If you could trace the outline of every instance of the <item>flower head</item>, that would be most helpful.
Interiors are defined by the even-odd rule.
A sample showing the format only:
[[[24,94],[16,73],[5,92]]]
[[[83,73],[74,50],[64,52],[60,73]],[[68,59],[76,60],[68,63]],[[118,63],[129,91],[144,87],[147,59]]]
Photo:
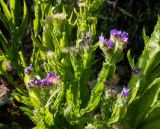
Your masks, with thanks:
[[[54,85],[58,84],[61,79],[60,76],[59,76],[52,72],[50,72],[46,77],[42,79],[38,79],[38,80],[34,78],[29,81],[28,86],[28,87],[35,86],[40,86],[45,87]]]
[[[51,84],[55,85],[58,84],[61,78],[59,78],[61,77],[52,72],[51,72],[46,76],[45,80],[46,79],[48,83],[48,85],[53,85]]]
[[[112,38],[113,38],[123,43],[129,42],[128,41],[128,33],[124,31],[123,32],[116,29],[112,29],[110,32]]]
[[[129,95],[130,89],[124,87],[121,92],[121,95],[125,97],[127,97]]]

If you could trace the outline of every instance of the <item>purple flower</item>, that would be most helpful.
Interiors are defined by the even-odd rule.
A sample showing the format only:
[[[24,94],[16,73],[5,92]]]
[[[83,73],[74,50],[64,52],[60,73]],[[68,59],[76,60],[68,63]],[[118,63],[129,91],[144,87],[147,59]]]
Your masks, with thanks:
[[[110,32],[111,36],[118,40],[119,41],[124,43],[128,42],[128,33],[124,31],[123,32],[116,29],[112,29]]]
[[[46,77],[46,79],[49,85],[50,83],[51,85],[54,84],[54,85],[59,83],[60,79],[61,79],[60,76],[59,76],[52,72],[50,72]]]
[[[37,80],[35,78],[30,80],[28,84],[28,87],[33,86],[44,86],[44,87],[58,84],[61,78],[59,78],[61,77],[52,72],[50,72],[45,78]]]
[[[108,40],[106,40],[107,46],[108,44],[108,48],[113,48],[114,46],[114,44],[112,40],[110,39]]]
[[[125,97],[127,97],[129,95],[130,89],[124,87],[121,92],[121,95]]]
[[[24,73],[29,75],[29,73],[30,75],[33,70],[32,64],[29,65],[29,66],[24,69]]]
[[[99,42],[101,43],[105,43],[106,42],[106,38],[105,40],[104,36],[101,35],[99,38]]]

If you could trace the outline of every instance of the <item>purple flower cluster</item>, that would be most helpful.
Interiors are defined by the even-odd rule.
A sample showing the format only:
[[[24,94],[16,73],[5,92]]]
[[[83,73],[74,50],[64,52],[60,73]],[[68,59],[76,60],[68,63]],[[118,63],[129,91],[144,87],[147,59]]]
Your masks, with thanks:
[[[28,75],[31,74],[31,73],[33,70],[32,64],[29,65],[29,66],[24,69],[24,73]]]
[[[119,41],[124,43],[128,42],[128,33],[124,31],[123,32],[116,29],[112,29],[110,32],[112,38],[113,37]]]
[[[108,48],[111,48],[109,49],[114,48],[114,42],[110,39],[105,39],[105,37],[101,35],[99,38],[99,42],[104,44],[108,46]]]
[[[125,97],[127,97],[129,95],[130,89],[124,87],[121,92],[121,95]]]
[[[28,82],[28,86],[45,86],[43,87],[47,86],[50,86],[58,84],[61,79],[60,76],[59,76],[52,72],[51,72],[43,79],[35,80],[37,79],[31,79],[29,83]]]

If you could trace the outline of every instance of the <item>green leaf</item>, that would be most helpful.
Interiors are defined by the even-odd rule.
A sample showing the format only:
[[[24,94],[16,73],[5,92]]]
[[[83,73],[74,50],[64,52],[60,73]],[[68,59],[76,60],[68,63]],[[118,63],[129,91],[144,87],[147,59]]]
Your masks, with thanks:
[[[29,96],[27,96],[23,95],[22,97],[21,95],[21,101],[19,101],[28,106],[30,106],[32,107],[32,103],[30,101]]]
[[[28,24],[28,17],[29,19],[28,12],[27,5],[25,1],[26,0],[23,0],[24,5],[23,6],[23,15],[22,22],[18,30],[18,34],[17,34],[19,37],[20,40],[24,35],[25,30]]]
[[[156,26],[155,25],[154,30],[149,41],[149,44],[148,45],[152,46],[154,42],[159,45],[160,45],[160,41],[159,43],[160,39],[160,33],[159,35],[160,31],[160,16],[158,16],[158,20]]]
[[[138,62],[137,66],[138,64],[138,68],[141,68],[143,71],[145,69],[147,62],[148,64],[149,56],[149,51],[145,49],[142,53],[141,57],[139,58]]]
[[[21,95],[18,93],[14,92],[12,95],[14,99],[15,99],[19,102],[21,102]]]
[[[6,39],[2,33],[0,30],[0,41],[6,53],[8,50],[8,43]]]
[[[146,35],[145,30],[143,27],[143,34],[142,32],[143,36],[143,37],[145,45],[147,45],[148,41],[149,41],[149,37]]]
[[[40,42],[33,34],[32,32],[32,37],[31,35],[34,45],[40,49],[41,50],[46,52],[47,50],[47,48],[43,46]]]
[[[0,3],[2,7],[3,11],[6,16],[9,22],[11,19],[11,15],[6,3],[2,0],[0,0]]]
[[[32,111],[31,112],[31,108],[27,107],[20,107],[20,108],[27,116],[32,117],[34,115]]]
[[[99,103],[102,93],[104,89],[104,82],[106,81],[106,77],[108,79],[112,76],[115,71],[115,65],[107,63],[105,63],[104,62],[103,67],[99,75],[98,76],[98,81],[96,85],[92,91],[91,90],[91,94],[89,102],[86,108],[82,109],[81,111],[81,115],[84,115],[82,114],[87,113],[95,109],[96,107]]]
[[[125,104],[124,99],[126,99],[122,97],[121,94],[118,94],[117,97],[117,102],[114,104],[112,109],[113,109],[111,117],[107,122],[107,124],[111,125],[112,124],[117,122],[124,118],[125,115],[127,111],[127,106]]]
[[[137,78],[135,82],[134,80],[132,83],[130,81],[130,85],[134,86],[136,87],[133,87],[130,97],[129,102],[128,100],[128,105],[129,105],[136,99],[137,95],[140,85],[140,79],[137,80]],[[132,79],[133,79],[133,78],[132,77]],[[129,86],[129,88],[130,88],[130,87]]]
[[[131,119],[133,126],[133,127],[137,127],[139,123],[141,123],[146,115],[147,115],[147,113],[151,106],[152,106],[157,102],[158,96],[160,92],[160,78],[159,78],[155,80],[149,87],[145,92],[144,94],[140,96],[140,98],[137,102],[134,107],[135,110],[132,112],[133,116],[132,121]]]
[[[59,87],[58,89],[54,90],[51,95],[47,101],[45,106],[46,108],[50,106],[54,100],[54,99],[59,91],[60,91]]]
[[[40,122],[36,125],[37,126],[32,129],[46,129],[45,123],[44,122]]]
[[[4,25],[5,28],[6,26],[6,28],[10,33],[10,28],[8,19],[7,19],[6,15],[2,14],[1,8],[0,10],[0,18]]]
[[[134,58],[133,60],[131,56],[131,52],[130,49],[127,53],[127,57],[130,65],[132,68],[135,68]]]
[[[60,106],[64,96],[64,88],[63,84],[60,88],[59,92],[54,102],[53,106],[53,110],[56,111],[59,109],[59,105]]]
[[[39,91],[35,91],[38,89],[34,88],[36,89],[30,89],[29,92],[29,96],[31,105],[36,109],[42,108],[41,107],[41,99],[37,92]]]
[[[42,12],[41,5],[37,3],[34,7],[34,10],[35,18],[33,22],[33,24],[35,36],[39,36],[38,35],[42,28],[41,26],[42,16]]]
[[[160,52],[159,50],[156,54],[155,52],[155,56],[154,54],[153,56],[149,61],[148,59],[148,64],[147,62],[146,67],[144,71],[144,75],[146,75],[147,79],[149,77],[152,72],[152,70],[160,64]]]
[[[113,111],[109,110],[112,108],[113,102],[112,98],[110,97],[105,98],[107,97],[103,98],[101,106],[102,119],[103,118],[105,122],[108,121],[108,120],[111,116],[111,112]]]
[[[96,107],[99,103],[102,93],[102,92],[104,88],[104,84],[102,83],[98,83],[92,91],[91,94],[90,100],[86,108],[82,109],[80,114],[83,115],[85,113],[87,113],[95,109]]]
[[[117,122],[119,120],[120,116],[120,111],[121,109],[118,103],[117,102],[114,106],[112,115],[111,116],[111,117],[107,122],[108,125],[110,125]]]
[[[152,106],[148,112],[148,113],[145,118],[144,121],[139,125],[141,126],[142,125],[143,126],[151,122],[158,120],[160,116],[160,101],[159,101],[153,106]]]
[[[19,51],[20,59],[24,68],[28,67],[27,66],[26,61],[22,52],[23,51]]]
[[[45,108],[45,122],[49,125],[51,126],[53,123],[53,115],[49,110],[49,108]]]
[[[138,65],[139,68],[145,69],[146,65],[147,63],[148,65],[148,60],[150,60],[160,49],[160,34],[159,36],[160,32],[160,17],[158,17],[158,20],[153,32],[149,40],[148,39],[148,43],[146,43],[144,50],[141,57],[139,58]]]
[[[10,0],[10,6],[11,16],[13,20],[13,22],[15,26],[16,27],[17,27],[19,23],[19,19],[20,5],[20,1],[18,0]]]

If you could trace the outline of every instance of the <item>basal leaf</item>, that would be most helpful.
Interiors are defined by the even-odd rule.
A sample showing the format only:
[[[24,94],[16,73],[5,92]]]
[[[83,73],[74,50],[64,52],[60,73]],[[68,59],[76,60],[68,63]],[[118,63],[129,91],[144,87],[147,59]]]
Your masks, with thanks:
[[[144,94],[140,96],[140,98],[137,102],[134,108],[137,109],[133,112],[135,113],[132,113],[134,116],[132,121],[133,127],[137,127],[139,123],[141,123],[146,115],[148,111],[151,107],[153,105],[157,102],[158,97],[160,90],[160,78],[159,78],[155,80],[149,87]]]
[[[142,126],[146,125],[146,124],[154,121],[158,119],[159,119],[160,113],[160,102],[159,101],[153,106],[152,106],[145,117],[144,121],[139,125],[141,126],[142,124]]]

